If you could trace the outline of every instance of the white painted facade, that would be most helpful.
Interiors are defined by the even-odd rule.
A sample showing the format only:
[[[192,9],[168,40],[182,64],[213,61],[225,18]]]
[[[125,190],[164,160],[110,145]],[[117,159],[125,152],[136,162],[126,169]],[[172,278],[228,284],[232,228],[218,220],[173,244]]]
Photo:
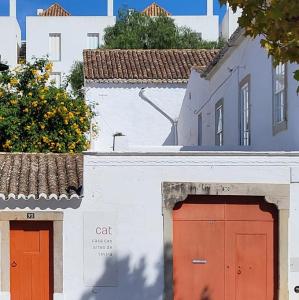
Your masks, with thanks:
[[[202,38],[203,40],[214,41],[218,41],[219,37],[219,17],[216,15],[211,14],[213,15],[199,16],[171,16],[174,20],[175,24],[178,26],[184,27],[188,27],[199,34]]]
[[[14,67],[18,64],[18,59],[19,51],[21,47],[21,30],[16,17],[16,0],[10,0],[10,5],[9,16],[0,16],[0,41],[1,39],[0,48],[0,60],[5,63],[7,63],[10,67]]]
[[[288,282],[288,295],[278,300],[297,300],[299,296],[294,291],[294,287],[298,285],[299,268],[298,212],[299,208],[298,196],[299,192],[299,153],[262,153],[228,152],[224,153],[208,152],[158,152],[159,148],[157,152],[121,153],[86,153],[84,159],[84,190],[82,199],[60,200],[21,200],[0,201],[1,211],[59,212],[63,212],[63,261],[58,263],[63,263],[63,287],[61,292],[54,294],[54,300],[141,300],[163,300],[164,261],[163,256],[164,242],[161,186],[163,182],[181,182],[243,184],[283,184],[289,186],[290,192],[288,227],[288,264],[284,266],[287,270]],[[107,258],[94,258],[94,265],[105,266],[96,272],[84,269],[86,261],[84,239],[90,232],[85,220],[91,213],[97,217],[100,225],[104,215],[107,226],[112,226],[116,260],[111,264]],[[10,300],[10,292],[0,290],[1,299]],[[86,283],[87,272],[91,283]],[[111,268],[116,275],[111,276]]]
[[[199,114],[202,118],[202,146],[209,148],[215,146],[215,104],[222,99],[224,104],[223,127],[224,136],[223,149],[235,149],[240,145],[240,112],[239,101],[240,95],[239,86],[244,78],[249,78],[250,118],[251,145],[249,147],[239,146],[239,148],[249,150],[299,150],[299,142],[298,120],[299,112],[299,97],[296,92],[298,83],[293,78],[293,73],[299,66],[294,64],[288,64],[286,69],[287,79],[286,87],[287,103],[286,110],[287,128],[278,132],[274,132],[273,121],[273,71],[271,59],[267,55],[265,50],[261,48],[259,39],[252,40],[241,36],[234,42],[224,56],[212,70],[206,79],[193,69],[188,85],[181,110],[178,125],[178,141],[180,145],[189,146],[198,146],[199,122]],[[223,148],[218,147],[218,151]]]
[[[178,118],[182,102],[186,87],[186,84],[118,84],[85,83],[87,101],[95,103],[96,107],[97,115],[94,120],[99,129],[98,136],[92,140],[92,149],[96,151],[111,151],[113,148],[113,135],[117,133],[122,133],[125,137],[115,137],[116,147],[120,147],[119,143],[126,148],[134,146],[150,146],[175,145],[175,127],[170,119],[174,121]],[[147,102],[141,98],[139,94],[142,88],[145,88],[145,95],[166,114],[171,118],[169,119]]]
[[[297,230],[299,223],[297,215],[299,186],[298,175],[299,158],[297,154],[287,155],[262,153],[258,154],[232,153],[221,154],[213,153],[144,153],[137,154],[123,153],[89,154],[85,155],[84,176],[84,196],[81,206],[76,210],[65,210],[64,259],[64,299],[80,300],[84,299],[158,300],[163,298],[163,272],[164,268],[163,251],[163,224],[161,182],[206,182],[284,184],[290,185],[289,243],[288,248],[289,263],[287,267],[288,275],[289,296],[281,299],[286,300],[297,300],[299,295],[294,293],[294,286],[298,284],[299,268],[292,263],[298,261],[299,245]],[[114,287],[85,287],[82,277],[83,263],[83,245],[80,238],[83,234],[82,222],[83,214],[87,211],[113,213],[117,214],[117,262],[114,266],[118,271],[118,284]],[[109,263],[106,270],[93,280],[98,283],[109,274]]]
[[[71,67],[75,61],[83,61],[83,49],[89,49],[88,34],[98,34],[99,38],[99,45],[103,44],[104,29],[108,26],[113,26],[116,20],[114,16],[74,16],[52,17],[40,16],[28,16],[26,19],[26,32],[27,44],[26,58],[28,62],[34,57],[44,57],[50,54],[49,35],[52,34],[60,34],[60,60],[56,61],[53,61],[53,72],[60,74],[62,78],[69,73]]]

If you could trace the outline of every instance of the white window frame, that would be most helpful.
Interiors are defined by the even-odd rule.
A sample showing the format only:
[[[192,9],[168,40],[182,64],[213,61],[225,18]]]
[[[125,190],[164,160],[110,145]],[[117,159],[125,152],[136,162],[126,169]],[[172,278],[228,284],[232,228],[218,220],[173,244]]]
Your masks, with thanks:
[[[59,33],[49,33],[49,59],[54,62],[62,61],[61,60],[61,34]],[[53,54],[53,47],[52,42],[54,37],[58,38],[59,43],[57,48],[58,53]]]
[[[240,145],[243,146],[250,146],[251,142],[251,127],[250,120],[251,114],[250,85],[250,75],[248,75],[240,82],[239,87],[239,109],[240,131]]]
[[[218,146],[223,146],[224,142],[224,100],[222,99],[218,101],[215,106],[215,145]]]
[[[90,49],[98,49],[100,46],[100,34],[98,33],[88,33],[87,36],[87,48]],[[90,47],[90,38],[94,38],[95,36],[97,39],[97,46],[95,47]]]
[[[273,78],[272,82],[273,82],[272,88],[273,92],[272,103],[272,113],[273,135],[276,135],[278,133],[287,129],[287,106],[288,108],[287,101],[287,65],[281,63],[272,69]]]

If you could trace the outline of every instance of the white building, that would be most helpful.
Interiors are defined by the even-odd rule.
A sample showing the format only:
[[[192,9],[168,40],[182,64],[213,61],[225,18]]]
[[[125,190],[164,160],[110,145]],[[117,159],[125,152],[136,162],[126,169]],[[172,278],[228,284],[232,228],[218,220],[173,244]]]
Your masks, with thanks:
[[[96,49],[103,43],[104,29],[115,24],[116,19],[113,15],[113,0],[108,0],[108,7],[107,16],[72,16],[64,9],[60,5],[56,3],[45,10],[39,9],[36,16],[28,16],[26,19],[26,34],[27,42],[26,57],[28,62],[34,57],[43,57],[48,56],[54,65],[52,77],[59,85],[64,76],[68,74],[74,62],[83,60],[82,54],[84,49]]]
[[[21,45],[21,31],[16,16],[16,0],[10,0],[10,5],[9,16],[0,16],[0,61],[7,63],[11,67],[15,67],[18,62],[18,58]]]
[[[234,12],[232,10],[227,3],[227,10],[220,25],[220,37],[227,41],[239,26],[238,21],[238,20],[242,13],[242,11],[239,7],[234,14]]]
[[[217,145],[222,149],[238,149],[238,146],[245,150],[299,150],[299,142],[298,119],[299,113],[299,98],[296,91],[298,84],[293,77],[293,73],[299,66],[294,64],[286,64],[273,68],[271,59],[267,55],[266,51],[261,47],[259,37],[253,40],[244,37],[243,30],[238,29],[232,36],[225,48],[219,54],[204,72],[193,69],[190,78],[178,121],[178,140],[180,145],[209,147]]]
[[[0,295],[3,300],[24,299],[22,295],[43,300],[53,299],[58,300],[157,300],[184,299],[197,300],[199,295],[222,300],[226,291],[227,299],[238,299],[293,300],[299,299],[295,289],[298,285],[299,271],[298,213],[299,173],[299,152],[286,153],[224,152],[163,152],[140,153],[86,153],[84,160],[84,177],[82,155],[36,154],[1,154],[0,185],[1,280]]]
[[[213,0],[207,0],[207,11],[206,15],[193,15],[183,16],[185,15],[177,16],[173,15],[165,9],[160,6],[155,2],[153,3],[143,10],[143,13],[153,17],[161,15],[165,15],[170,17],[174,19],[176,25],[184,27],[190,27],[193,31],[197,32],[200,37],[205,40],[212,41],[217,41],[219,38],[219,17],[214,14]]]
[[[100,151],[110,151],[121,143],[123,147],[177,145],[177,122],[191,67],[197,65],[204,67],[211,61],[218,51],[214,50],[85,50],[84,55],[84,64],[86,99],[90,102],[96,103],[98,114],[95,119],[99,129],[99,134],[93,141],[93,149]]]

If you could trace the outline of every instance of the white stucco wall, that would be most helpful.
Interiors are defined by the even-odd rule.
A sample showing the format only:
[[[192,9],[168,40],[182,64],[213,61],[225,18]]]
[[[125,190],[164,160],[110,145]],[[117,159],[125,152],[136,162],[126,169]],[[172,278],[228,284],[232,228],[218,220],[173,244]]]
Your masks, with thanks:
[[[213,41],[217,41],[219,37],[219,17],[215,15],[212,15],[208,16],[171,16],[174,20],[176,25],[181,26],[188,27],[192,29],[194,31],[202,34],[202,39],[204,40]]]
[[[16,17],[4,16],[0,16],[0,49],[1,61],[7,63],[9,66],[14,67],[17,65],[18,59],[19,50],[21,46],[21,31],[18,23]]]
[[[201,156],[202,154],[201,153],[166,154],[162,155],[153,153],[134,155],[120,153],[115,156],[108,154],[100,156],[89,154],[85,155],[84,174],[84,197],[81,207],[75,212],[68,212],[65,217],[65,253],[73,253],[65,256],[64,269],[66,275],[64,283],[65,299],[77,300],[82,299],[156,300],[162,299],[163,291],[163,227],[161,183],[165,181],[181,182],[254,183],[291,184],[291,209],[289,221],[289,260],[298,257],[299,245],[297,234],[297,229],[299,225],[298,210],[298,197],[299,185],[294,175],[299,169],[293,168],[299,165],[298,154],[294,157],[276,157],[265,154],[227,155],[218,154]],[[82,236],[82,212],[87,210],[114,212],[118,215],[117,234],[119,270],[119,283],[117,287],[112,287],[85,288],[82,279],[78,274],[82,269],[82,245],[77,236]],[[299,271],[292,272],[288,266],[289,285],[290,299],[299,299],[293,290],[298,283]],[[91,298],[80,298],[82,291]],[[292,168],[293,174],[291,181],[290,175]]]
[[[179,145],[193,146],[198,144],[198,114],[202,112],[203,124],[202,146],[211,146],[215,145],[215,105],[220,99],[224,98],[224,146],[228,149],[232,149],[239,144],[239,83],[248,75],[250,75],[251,127],[251,145],[248,150],[299,150],[299,131],[298,127],[299,103],[299,97],[296,92],[298,83],[293,78],[293,73],[298,66],[289,64],[287,68],[288,76],[287,92],[288,110],[288,129],[274,135],[272,131],[272,64],[265,51],[260,47],[259,39],[252,40],[248,39],[244,39],[242,43],[238,46],[231,47],[230,54],[223,62],[216,66],[215,70],[208,80],[201,78],[199,73],[193,70],[189,82],[180,114],[178,126],[179,138]]]
[[[43,57],[49,54],[49,33],[61,33],[61,61],[57,62],[54,62],[53,72],[59,72],[66,75],[69,71],[74,61],[83,61],[83,49],[89,48],[88,47],[87,33],[99,33],[100,43],[103,43],[104,29],[108,26],[112,26],[115,22],[115,17],[111,16],[81,16],[59,17],[31,16],[26,18],[27,53],[26,54],[27,60],[31,60],[33,56],[38,57]]]
[[[98,136],[92,142],[93,150],[100,151],[111,151],[113,143],[113,134],[119,132],[125,135],[126,144],[129,146],[151,146],[174,145],[174,129],[170,121],[148,103],[141,99],[139,95],[141,88],[146,87],[145,95],[161,109],[173,119],[178,119],[183,97],[185,92],[186,84],[109,84],[86,84],[86,97],[87,101],[96,103],[97,115],[94,120],[98,124],[99,132]]]
[[[291,266],[292,262],[299,260],[299,240],[298,236],[299,220],[298,216],[299,206],[298,196],[299,190],[299,153],[229,153],[175,152],[163,153],[155,152],[132,153],[92,153],[87,153],[84,158],[84,196],[82,201],[74,200],[32,200],[0,201],[1,210],[26,211],[32,209],[38,211],[63,211],[63,292],[55,295],[54,300],[162,300],[163,290],[163,272],[164,268],[163,251],[163,224],[161,182],[235,183],[290,184],[290,203],[288,253],[289,263],[287,267],[288,273],[289,298],[284,300],[299,300],[299,295],[294,293],[294,286],[298,285],[299,271],[298,266]],[[88,286],[84,283],[84,248],[83,237],[86,232],[83,221],[84,216],[88,211],[99,215],[112,213],[117,216],[117,220],[113,238],[117,249],[117,261],[113,266],[117,271],[117,284],[111,287],[100,286],[96,287]],[[95,284],[110,273],[110,264],[103,272],[99,271],[93,280]],[[3,299],[9,299],[9,292],[0,292]],[[105,266],[106,259],[99,258]]]

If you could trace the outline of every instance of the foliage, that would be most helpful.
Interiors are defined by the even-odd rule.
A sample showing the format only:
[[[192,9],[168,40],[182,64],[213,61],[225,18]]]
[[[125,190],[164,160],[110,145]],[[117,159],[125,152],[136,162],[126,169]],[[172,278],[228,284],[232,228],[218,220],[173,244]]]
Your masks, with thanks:
[[[49,85],[49,76],[53,66],[45,59],[39,59],[34,62],[23,65],[12,71],[8,70],[0,74],[0,151],[25,152],[79,152],[88,149],[88,142],[85,133],[90,130],[90,122],[93,115],[92,108],[85,103],[84,99],[76,95],[71,95],[62,88],[56,88],[53,83]]]
[[[83,65],[83,63],[79,61],[76,61],[72,66],[70,73],[70,74],[67,79],[70,84],[72,89],[75,94],[81,97],[84,97],[83,87],[84,85]]]
[[[261,46],[264,47],[273,58],[275,66],[276,64],[289,62],[294,63],[299,63],[299,0],[228,0],[228,2],[234,12],[238,8],[242,8],[242,14],[239,20],[239,25],[245,29],[248,36],[255,37],[262,34]],[[225,4],[227,0],[220,0],[221,4]],[[299,77],[298,70],[296,75],[295,73],[295,79]]]
[[[189,28],[176,26],[173,19],[167,16],[163,15],[154,18],[138,12],[121,10],[119,14],[119,17],[115,25],[105,29],[105,34],[104,39],[105,43],[104,48],[117,49],[184,49],[197,49],[204,48],[208,49],[213,48],[218,48],[222,45],[217,42],[213,42],[203,41],[200,36]]]

